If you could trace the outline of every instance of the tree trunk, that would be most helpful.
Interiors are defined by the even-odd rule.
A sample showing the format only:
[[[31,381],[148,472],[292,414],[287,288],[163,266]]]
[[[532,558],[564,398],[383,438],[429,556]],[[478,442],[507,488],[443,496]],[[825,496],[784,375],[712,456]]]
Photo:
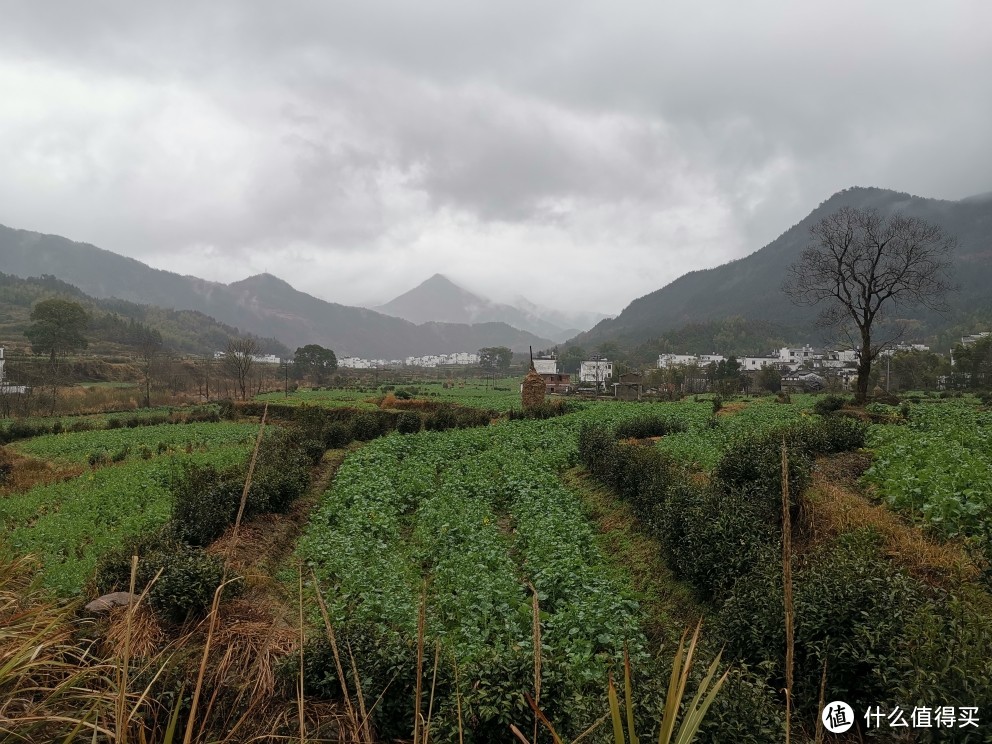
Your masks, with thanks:
[[[869,381],[871,369],[870,338],[866,333],[862,333],[862,342],[858,367],[858,378],[856,396],[856,404],[863,405],[867,402]]]

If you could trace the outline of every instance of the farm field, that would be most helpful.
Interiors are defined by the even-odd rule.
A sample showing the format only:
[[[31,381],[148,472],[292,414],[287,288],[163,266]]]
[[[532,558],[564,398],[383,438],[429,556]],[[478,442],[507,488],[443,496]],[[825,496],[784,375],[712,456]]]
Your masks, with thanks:
[[[85,464],[95,452],[100,456],[97,466],[68,481],[37,486],[25,492],[0,496],[0,527],[6,547],[19,554],[34,554],[41,562],[43,583],[61,596],[76,596],[91,579],[98,557],[110,548],[165,523],[171,510],[167,480],[186,463],[229,465],[244,460],[258,425],[227,423],[198,423],[66,433],[24,440],[11,448],[18,452],[47,460]]]
[[[420,381],[406,385],[391,385],[369,390],[326,388],[320,390],[298,389],[287,396],[283,393],[276,392],[259,395],[255,400],[292,405],[313,405],[327,407],[352,407],[368,410],[378,408],[374,399],[399,390],[415,390],[414,397],[449,402],[465,406],[503,411],[520,406],[519,378],[496,379],[496,387],[474,380],[467,381],[455,379],[447,388],[440,381]]]
[[[815,413],[823,396],[736,399],[716,408],[710,396],[665,403],[579,402],[548,419],[452,418],[449,430],[401,434],[390,427],[429,422],[429,411],[379,411],[369,392],[324,390],[294,392],[288,402],[303,405],[298,423],[282,421],[269,433],[300,427],[293,444],[317,456],[331,445],[343,460],[331,479],[311,493],[312,511],[294,516],[300,529],[267,579],[252,578],[251,587],[274,585],[252,599],[283,618],[300,610],[304,619],[303,684],[311,701],[341,701],[341,688],[317,595],[324,601],[341,652],[350,648],[365,697],[378,701],[372,719],[381,741],[409,738],[418,678],[425,716],[429,698],[432,740],[503,741],[511,723],[529,729],[535,720],[523,693],[535,694],[535,659],[539,660],[540,707],[568,741],[600,721],[589,741],[609,741],[607,677],[622,678],[624,650],[632,661],[639,735],[656,737],[674,645],[689,614],[703,613],[703,641],[693,681],[722,647],[730,677],[704,721],[702,740],[721,741],[727,731],[742,744],[780,740],[784,717],[782,685],[781,439],[788,438],[797,519],[819,519],[822,502],[803,499],[822,482],[818,467],[875,456],[871,467],[839,482],[849,500],[880,501],[938,547],[945,536],[978,541],[988,528],[989,414],[974,399],[924,400],[901,407],[873,407],[874,423],[863,412]],[[797,702],[793,741],[810,742],[823,658],[829,663],[828,693],[862,705],[871,694],[884,703],[921,700],[925,690],[939,690],[958,705],[991,705],[992,598],[979,580],[980,557],[967,586],[936,572],[930,584],[909,572],[869,523],[816,533],[800,522],[796,529]],[[46,434],[7,444],[8,451],[83,471],[73,479],[0,495],[0,535],[11,554],[38,556],[43,586],[57,597],[79,597],[89,588],[101,556],[164,525],[174,513],[171,484],[186,464],[224,466],[245,463],[259,425],[250,418]],[[419,389],[456,404],[498,411],[517,407],[517,394],[429,385]],[[630,540],[608,534],[621,518],[666,569],[664,579],[631,568],[645,556],[623,555]],[[275,656],[295,681],[299,644],[291,643]],[[283,682],[271,694],[292,697],[296,682]],[[938,661],[943,649],[959,661],[949,668]],[[188,505],[211,512],[193,490]],[[836,632],[855,640],[836,648]],[[594,489],[596,521],[589,516]],[[265,466],[277,474],[279,459]]]
[[[987,546],[992,538],[992,411],[980,409],[971,398],[905,405],[910,419],[902,426],[877,426],[872,429],[868,444],[877,457],[864,478],[891,507],[947,537],[961,536],[981,540]]]

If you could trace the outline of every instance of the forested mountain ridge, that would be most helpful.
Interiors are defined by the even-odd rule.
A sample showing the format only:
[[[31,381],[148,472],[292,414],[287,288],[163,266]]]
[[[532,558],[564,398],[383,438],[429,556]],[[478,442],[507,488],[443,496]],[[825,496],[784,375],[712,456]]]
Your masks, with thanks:
[[[260,274],[228,285],[157,269],[89,244],[74,242],[65,238],[0,226],[0,266],[4,272],[21,277],[52,275],[75,286],[88,295],[98,299],[112,298],[173,309],[197,311],[260,337],[273,337],[290,349],[316,342],[344,355],[384,358],[475,350],[483,346],[504,345],[518,351],[550,345],[549,339],[502,324],[427,323],[419,325],[363,308],[328,302],[299,291],[271,274]]]
[[[944,339],[950,330],[981,318],[992,318],[992,193],[955,201],[929,199],[884,189],[855,187],[834,194],[799,222],[763,248],[745,257],[711,269],[689,272],[662,288],[631,302],[616,318],[604,320],[590,330],[571,339],[568,344],[592,348],[609,341],[629,350],[693,323],[719,323],[731,317],[771,325],[773,338],[786,338],[793,342],[818,339],[815,321],[818,309],[795,306],[781,290],[787,267],[797,259],[810,240],[809,226],[844,206],[875,208],[884,215],[899,212],[938,223],[959,241],[953,257],[955,278],[961,289],[950,297],[951,310],[945,314],[914,310],[901,315],[916,322],[915,334],[922,339]]]

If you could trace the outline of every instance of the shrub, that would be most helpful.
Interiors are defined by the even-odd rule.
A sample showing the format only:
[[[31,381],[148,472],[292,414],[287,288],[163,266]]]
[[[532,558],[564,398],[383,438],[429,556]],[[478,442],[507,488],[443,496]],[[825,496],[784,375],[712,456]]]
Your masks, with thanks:
[[[13,470],[13,464],[6,449],[0,446],[0,486],[6,484]]]
[[[541,420],[560,416],[569,413],[575,409],[575,405],[568,401],[561,399],[545,400],[540,404],[524,409],[510,409],[507,414],[508,420],[535,419]]]
[[[692,585],[703,599],[722,600],[742,577],[747,576],[757,566],[777,563],[779,529],[764,504],[741,492],[728,493],[712,487],[697,487],[683,483],[671,489],[666,500],[660,508],[656,531],[663,543],[667,562],[675,574]]]
[[[152,458],[153,454],[151,449],[146,445],[142,445],[139,450],[139,453],[142,459],[147,460]]]
[[[237,409],[233,400],[229,399],[224,399],[219,402],[218,407],[218,413],[219,417],[225,420],[235,420],[238,415]]]
[[[813,411],[819,415],[826,416],[843,408],[849,401],[843,396],[831,394],[820,397],[813,406]]]
[[[655,415],[653,416],[643,416],[618,424],[614,430],[615,437],[619,439],[627,439],[632,438],[639,439],[687,431],[686,425],[683,421],[662,416]]]
[[[905,644],[912,642],[906,631],[922,599],[921,587],[885,559],[878,550],[877,536],[867,530],[847,534],[813,552],[794,573],[795,635],[795,698],[798,709],[811,714],[817,703],[824,658],[828,658],[827,699],[843,699],[858,710],[895,697],[895,686],[901,678]],[[738,583],[720,611],[719,628],[728,645],[728,653],[754,663],[775,662],[770,675],[778,681],[784,673],[784,631],[780,560],[769,559]]]
[[[423,421],[418,413],[411,411],[405,411],[398,417],[396,429],[400,434],[411,434],[418,433],[421,429],[423,425]]]
[[[124,461],[130,453],[130,445],[125,445],[114,452],[110,457],[112,462],[117,463]]]
[[[335,449],[344,447],[352,440],[350,427],[342,423],[333,421],[327,423],[323,430],[323,444],[328,449]]]
[[[724,453],[713,472],[713,478],[724,490],[745,492],[758,502],[768,519],[781,514],[782,493],[781,480],[781,451],[784,431],[778,430],[762,434],[748,435],[731,444]],[[798,504],[798,499],[809,483],[811,465],[810,458],[801,447],[789,452],[789,481],[790,495],[793,505]]]
[[[134,541],[123,548],[105,554],[97,564],[96,585],[101,593],[126,589],[130,586],[131,556],[135,554],[139,556],[138,568],[135,577],[135,590],[139,593],[159,574],[148,595],[150,606],[162,619],[176,623],[204,615],[212,604],[214,593],[223,576],[223,562],[219,557],[209,555],[201,549],[189,546],[177,541],[166,532],[152,534]],[[229,596],[236,593],[237,583],[228,585]]]
[[[328,422],[328,418],[321,408],[307,405],[299,406],[299,409],[295,421],[295,428],[302,432],[306,438],[323,441],[323,431]]]
[[[104,449],[99,449],[90,452],[87,458],[87,461],[90,466],[94,468],[105,465],[110,461],[109,453]]]
[[[88,420],[84,419],[78,419],[80,420],[73,421],[69,427],[69,431],[74,432],[90,431],[94,428],[92,423]]]
[[[426,417],[424,421],[424,429],[430,431],[443,431],[448,429],[455,428],[458,424],[458,418],[454,410],[449,407],[442,407],[437,409],[434,413]]]
[[[123,428],[124,424],[123,420],[119,418],[108,418],[106,425],[107,430],[114,429]]]
[[[712,400],[712,411],[714,414],[720,411],[723,406],[723,402],[721,396],[715,395]]]
[[[205,546],[221,535],[228,526],[232,524],[238,510],[243,489],[243,475],[239,478],[234,471],[222,472],[212,465],[187,464],[180,474],[172,479],[170,485],[173,501],[171,525],[179,538],[195,546]]]
[[[385,434],[390,430],[389,417],[378,411],[359,412],[351,421],[351,435],[353,439],[361,441],[369,441]]]

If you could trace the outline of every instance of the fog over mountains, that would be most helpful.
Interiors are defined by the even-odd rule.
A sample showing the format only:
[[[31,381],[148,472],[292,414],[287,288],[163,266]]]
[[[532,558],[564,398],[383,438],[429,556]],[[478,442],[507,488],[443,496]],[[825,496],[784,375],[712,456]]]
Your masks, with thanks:
[[[502,322],[519,329],[549,338],[556,342],[563,341],[590,327],[607,316],[594,312],[571,312],[543,307],[519,296],[515,305],[494,302],[459,286],[442,274],[436,274],[417,286],[374,310],[418,323],[431,321],[476,323],[481,322]]]
[[[141,262],[65,238],[0,226],[0,271],[22,277],[53,275],[96,298],[115,298],[167,308],[198,311],[250,333],[279,340],[291,349],[313,342],[331,347],[339,354],[381,358],[475,350],[484,346],[505,345],[517,351],[544,349],[561,342],[590,349],[609,341],[629,350],[689,324],[738,318],[775,330],[773,335],[795,341],[815,340],[815,308],[795,307],[780,290],[787,266],[797,259],[809,241],[809,226],[842,206],[871,207],[885,214],[899,212],[938,223],[959,240],[953,259],[960,291],[950,297],[951,310],[945,314],[908,309],[899,316],[915,322],[913,334],[922,341],[955,327],[992,320],[992,192],[956,201],[930,199],[884,189],[855,187],[836,193],[770,243],[744,258],[707,270],[691,271],[664,287],[631,302],[618,317],[604,319],[576,299],[576,309],[549,309],[522,299],[515,305],[498,303],[478,295],[437,274],[385,304],[372,309],[343,305],[314,297],[267,273],[226,284],[151,268]],[[580,333],[583,322],[596,325]]]
[[[299,291],[272,274],[260,274],[228,285],[152,268],[142,263],[84,243],[76,243],[65,238],[0,226],[0,271],[22,277],[52,275],[75,286],[92,297],[120,299],[169,308],[198,311],[256,335],[276,338],[291,349],[313,342],[332,348],[339,354],[378,358],[395,358],[413,355],[473,351],[485,346],[504,345],[520,352],[530,347],[543,348],[552,344],[550,339],[520,330],[501,322],[459,323],[430,322],[418,324],[363,308],[325,301]]]

